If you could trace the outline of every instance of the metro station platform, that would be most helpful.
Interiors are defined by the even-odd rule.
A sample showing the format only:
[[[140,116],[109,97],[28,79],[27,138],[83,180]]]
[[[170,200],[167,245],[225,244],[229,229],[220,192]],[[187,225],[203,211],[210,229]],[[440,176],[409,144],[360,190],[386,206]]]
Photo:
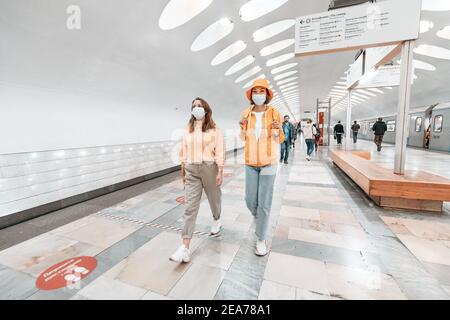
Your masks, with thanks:
[[[184,208],[180,201],[184,191],[181,181],[175,173],[63,209],[0,231],[0,299],[7,299],[211,299],[289,299],[450,299],[450,205],[445,202],[443,215],[379,208],[347,177],[327,159],[327,148],[320,149],[311,162],[305,160],[303,145],[292,153],[289,165],[280,165],[276,184],[269,236],[270,254],[262,259],[254,254],[254,222],[244,203],[244,173],[241,154],[235,159],[228,159],[225,171],[221,238],[207,236],[212,220],[207,201],[202,201],[194,239],[192,261],[186,265],[169,261],[169,257],[180,244],[179,229]],[[76,256],[96,257],[96,269],[76,287],[45,291],[36,288],[36,279],[43,271],[57,263]],[[450,178],[449,154],[407,149],[407,168],[429,171]],[[372,151],[372,159],[383,166],[393,167],[394,147],[387,145],[378,154],[370,142],[360,141],[355,147]]]

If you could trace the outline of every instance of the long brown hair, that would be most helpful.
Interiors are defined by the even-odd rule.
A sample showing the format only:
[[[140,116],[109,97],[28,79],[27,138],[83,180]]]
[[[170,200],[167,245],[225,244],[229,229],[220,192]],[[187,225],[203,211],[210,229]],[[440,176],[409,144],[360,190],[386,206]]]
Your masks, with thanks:
[[[193,109],[194,102],[196,101],[200,101],[205,111],[205,116],[203,120],[202,131],[205,132],[211,129],[215,129],[216,125],[212,118],[212,110],[208,103],[204,99],[197,97],[192,101],[192,105],[191,110]],[[192,115],[189,121],[188,128],[189,126],[189,132],[191,133],[194,131],[196,118]]]

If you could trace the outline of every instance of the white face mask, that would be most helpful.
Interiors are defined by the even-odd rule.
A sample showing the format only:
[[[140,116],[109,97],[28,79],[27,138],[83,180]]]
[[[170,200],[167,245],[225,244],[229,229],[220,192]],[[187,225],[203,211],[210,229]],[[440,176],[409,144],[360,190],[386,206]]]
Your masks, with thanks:
[[[266,103],[267,95],[265,94],[253,94],[252,97],[253,102],[258,106],[264,105],[265,101]]]
[[[204,108],[200,107],[194,107],[192,110],[192,115],[198,120],[202,120],[204,118],[205,114],[205,112]]]

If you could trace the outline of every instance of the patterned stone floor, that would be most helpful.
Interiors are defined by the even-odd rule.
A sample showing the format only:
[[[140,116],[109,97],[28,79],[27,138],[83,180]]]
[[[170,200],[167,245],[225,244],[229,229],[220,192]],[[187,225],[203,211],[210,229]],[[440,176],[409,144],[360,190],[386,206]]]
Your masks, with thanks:
[[[3,245],[0,255],[0,299],[279,299],[450,299],[450,215],[447,203],[443,215],[432,215],[418,212],[394,211],[377,208],[354,184],[327,160],[326,149],[319,151],[311,162],[305,161],[303,146],[291,154],[290,164],[279,167],[273,204],[269,237],[271,253],[263,259],[254,255],[254,222],[244,203],[244,174],[241,155],[227,161],[225,182],[223,189],[223,229],[220,239],[207,236],[212,219],[207,201],[203,198],[197,223],[197,233],[192,244],[193,254],[191,263],[179,264],[169,261],[168,257],[180,244],[179,230],[184,206],[176,201],[184,192],[179,178],[134,194],[127,190],[118,192],[131,194],[125,200],[98,207],[92,206],[83,217],[38,234],[25,241],[12,245]],[[59,262],[77,256],[94,256],[98,262],[96,270],[82,281],[79,287],[45,291],[38,290],[35,285],[36,277],[47,268]],[[424,169],[448,176],[449,155],[408,149],[408,166]],[[374,160],[389,167],[393,162],[393,147],[387,146],[381,154],[374,154]],[[359,142],[356,148],[373,149],[371,143]],[[0,239],[12,235],[12,230],[0,230]],[[43,225],[50,216],[36,219]],[[13,230],[20,230],[20,225]]]

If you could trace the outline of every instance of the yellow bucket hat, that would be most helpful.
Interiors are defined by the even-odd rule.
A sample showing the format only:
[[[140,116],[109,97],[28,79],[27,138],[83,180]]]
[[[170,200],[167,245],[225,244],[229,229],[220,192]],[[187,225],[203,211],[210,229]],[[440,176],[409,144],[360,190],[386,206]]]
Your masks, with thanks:
[[[252,97],[252,90],[257,87],[262,87],[266,89],[268,93],[269,102],[270,101],[271,101],[273,97],[273,93],[270,87],[268,80],[264,79],[256,79],[253,83],[251,87],[247,90],[246,94],[247,98],[251,101]]]

